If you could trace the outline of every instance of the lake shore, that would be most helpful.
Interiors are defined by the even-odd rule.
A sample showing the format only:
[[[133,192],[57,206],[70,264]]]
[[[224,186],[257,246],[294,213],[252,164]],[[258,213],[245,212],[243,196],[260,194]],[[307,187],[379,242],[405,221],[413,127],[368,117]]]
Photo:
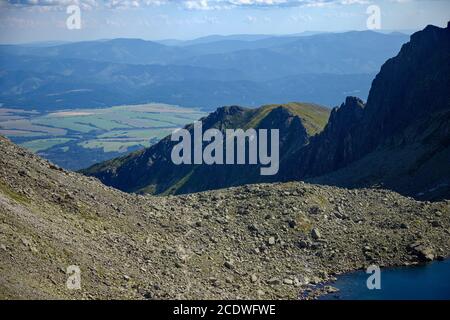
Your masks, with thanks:
[[[335,281],[321,285],[320,293],[326,292],[314,297],[320,300],[431,300],[450,300],[450,258],[445,260],[434,261],[410,266],[391,267],[381,269],[379,280],[379,289],[375,288],[369,289],[366,283],[371,274],[363,270],[356,271],[341,275],[339,275]]]

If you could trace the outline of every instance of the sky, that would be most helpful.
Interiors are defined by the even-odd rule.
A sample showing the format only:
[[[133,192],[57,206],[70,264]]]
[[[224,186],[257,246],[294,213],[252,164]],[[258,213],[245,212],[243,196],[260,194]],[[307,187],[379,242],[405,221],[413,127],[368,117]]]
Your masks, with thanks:
[[[257,0],[0,0],[0,43],[21,43],[47,41],[75,41],[116,38],[139,38],[149,40],[174,39],[190,39],[213,34],[292,34],[308,31],[319,31],[336,32],[367,29],[368,8],[375,5],[380,10],[380,30],[419,30],[429,24],[445,26],[450,19],[450,0]],[[72,15],[66,11],[70,5],[76,5],[80,10],[80,28],[71,29],[67,28],[67,19]]]

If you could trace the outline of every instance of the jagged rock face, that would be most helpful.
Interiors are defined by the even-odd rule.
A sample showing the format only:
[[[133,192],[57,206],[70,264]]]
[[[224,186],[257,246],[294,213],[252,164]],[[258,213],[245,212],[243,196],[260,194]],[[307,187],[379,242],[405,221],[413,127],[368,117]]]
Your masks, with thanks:
[[[361,150],[360,154],[370,151],[386,139],[403,130],[417,119],[426,118],[436,112],[450,108],[450,28],[441,28],[433,26],[428,26],[422,31],[416,33],[411,36],[411,41],[403,46],[399,54],[385,63],[373,82],[364,113],[361,126],[358,131],[362,138],[355,145]]]
[[[348,166],[378,149],[388,147],[397,151],[415,143],[417,148],[427,151],[411,155],[409,173],[425,161],[440,152],[447,152],[442,149],[448,147],[450,135],[441,130],[427,137],[422,134],[424,128],[418,123],[427,123],[429,127],[439,127],[437,114],[443,114],[450,109],[450,27],[444,29],[428,25],[424,30],[412,35],[411,41],[403,46],[399,54],[385,63],[373,82],[367,104],[356,98],[348,98],[342,106],[333,110],[329,122],[323,132],[313,139],[310,144],[296,154],[298,165],[292,174],[298,179],[320,176]],[[375,182],[366,175],[367,185]],[[335,183],[344,184],[348,176]],[[387,159],[377,158],[376,162],[382,162]],[[371,170],[372,165],[368,164],[367,171]],[[389,152],[384,155],[389,158]],[[391,187],[396,188],[395,183]]]
[[[345,102],[338,108],[334,108],[331,113],[329,121],[324,130],[318,135],[312,138],[310,144],[304,148],[299,150],[292,158],[291,162],[299,162],[299,167],[292,167],[296,172],[289,173],[300,178],[315,176],[325,172],[333,171],[351,162],[354,157],[353,148],[352,144],[355,138],[352,133],[353,129],[359,125],[363,116],[364,108],[364,104],[362,100],[352,97],[348,97]]]

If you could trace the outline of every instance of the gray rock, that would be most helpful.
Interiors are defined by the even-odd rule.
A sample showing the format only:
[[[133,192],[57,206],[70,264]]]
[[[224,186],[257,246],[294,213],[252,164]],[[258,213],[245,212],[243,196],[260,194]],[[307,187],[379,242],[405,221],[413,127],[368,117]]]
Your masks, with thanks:
[[[298,245],[299,248],[302,249],[308,248],[310,246],[310,242],[309,242],[305,240],[300,240],[297,245]]]
[[[297,222],[295,220],[291,219],[289,219],[288,222],[289,227],[291,228],[295,228],[297,226]]]
[[[267,284],[272,285],[277,285],[281,284],[281,283],[280,279],[276,278],[272,278],[268,280],[267,279]]]
[[[434,249],[424,244],[415,242],[417,243],[410,244],[409,246],[409,250],[415,255],[419,258],[419,260],[426,262],[426,261],[430,261],[434,260],[435,256],[435,254]]]
[[[326,285],[328,286],[324,286],[324,290],[328,293],[335,293],[339,291],[339,289],[332,286]]]
[[[312,228],[311,234],[312,238],[316,240],[322,239],[321,238],[321,234],[319,230],[315,228],[313,230]]]
[[[320,214],[322,211],[322,209],[320,207],[316,206],[312,206],[310,209],[310,213],[314,215]]]

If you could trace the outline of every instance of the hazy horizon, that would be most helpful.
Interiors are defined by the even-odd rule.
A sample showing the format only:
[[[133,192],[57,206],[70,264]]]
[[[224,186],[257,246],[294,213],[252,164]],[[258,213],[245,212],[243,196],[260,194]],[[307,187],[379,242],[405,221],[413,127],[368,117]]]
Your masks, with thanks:
[[[57,45],[65,43],[71,43],[89,41],[108,41],[118,39],[137,40],[141,40],[155,42],[167,42],[171,41],[182,42],[186,42],[215,37],[221,37],[225,38],[229,37],[248,36],[259,36],[268,38],[273,37],[295,37],[301,36],[305,37],[329,33],[335,34],[351,32],[363,32],[367,31],[385,34],[396,33],[400,33],[405,35],[409,35],[421,30],[355,30],[329,31],[308,30],[303,32],[297,33],[275,34],[264,34],[256,33],[252,34],[246,33],[220,34],[208,34],[203,36],[183,39],[179,38],[148,39],[132,37],[118,37],[104,38],[80,40],[51,39],[38,41],[22,42],[14,42],[10,43],[6,42],[0,42],[0,45],[41,45],[39,44]],[[243,40],[246,41],[256,41],[261,39],[252,39],[250,40]]]
[[[0,0],[0,43],[17,44],[54,41],[83,41],[118,38],[136,38],[155,41],[175,39],[180,40],[190,40],[211,35],[236,35],[240,34],[257,35],[287,35],[296,34],[311,30],[315,32],[338,32],[367,30],[368,9],[375,4],[379,9],[381,18],[378,32],[422,30],[428,24],[444,27],[450,19],[450,2],[445,0],[382,0],[378,1],[356,0],[127,0]],[[67,7],[74,4],[80,8],[80,29],[68,29],[66,22],[71,14],[66,12]]]

